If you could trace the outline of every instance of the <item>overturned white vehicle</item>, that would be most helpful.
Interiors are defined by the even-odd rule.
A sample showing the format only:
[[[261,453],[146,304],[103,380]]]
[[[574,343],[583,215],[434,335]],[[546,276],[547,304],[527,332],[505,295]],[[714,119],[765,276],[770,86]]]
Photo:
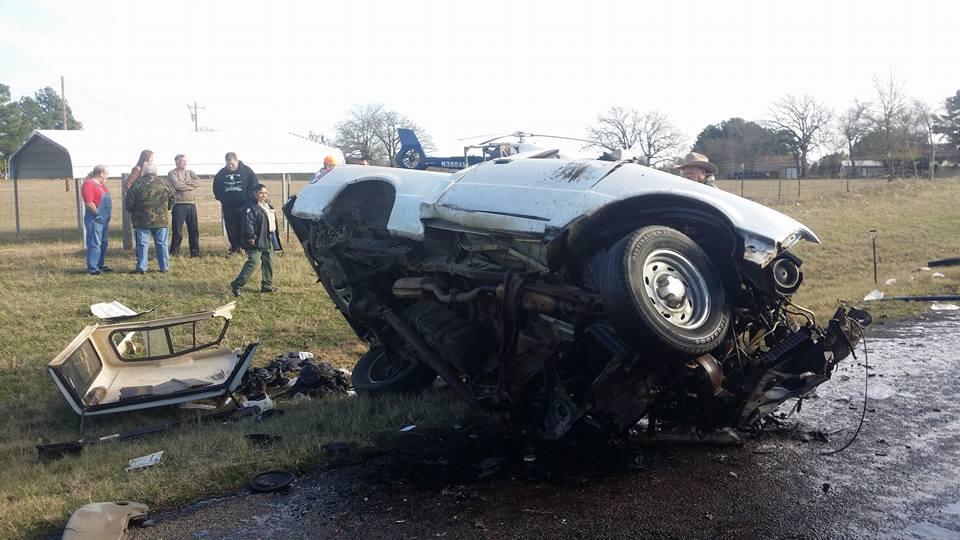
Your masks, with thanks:
[[[801,284],[800,260],[785,250],[800,240],[820,242],[809,228],[773,210],[725,192],[629,162],[557,159],[555,150],[496,159],[452,174],[345,165],[319,175],[283,208],[323,286],[357,334],[371,345],[352,373],[354,386],[361,392],[411,391],[427,387],[438,374],[464,399],[481,411],[501,413],[550,439],[561,437],[577,424],[621,433],[649,414],[649,428],[678,423],[754,428],[783,401],[804,395],[829,378],[836,364],[849,353],[869,315],[840,308],[825,330],[816,324],[810,312],[791,304],[790,297]]]

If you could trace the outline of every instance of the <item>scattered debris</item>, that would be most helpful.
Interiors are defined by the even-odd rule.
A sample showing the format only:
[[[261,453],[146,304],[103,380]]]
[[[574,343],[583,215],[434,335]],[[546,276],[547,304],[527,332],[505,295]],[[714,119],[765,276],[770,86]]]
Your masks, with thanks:
[[[894,278],[890,278],[885,281],[885,285],[888,286],[896,284],[896,281],[898,281]]]
[[[159,464],[164,451],[161,451],[129,460],[126,471],[131,471],[154,466]]]
[[[942,267],[960,265],[960,257],[954,257],[952,258],[948,258],[936,260],[932,260],[928,262],[928,267]]]
[[[929,301],[933,302],[950,301],[960,301],[960,295],[919,295],[915,296],[895,296],[881,297],[880,300],[887,301]]]
[[[743,441],[733,429],[727,428],[705,431],[690,428],[660,431],[651,436],[645,432],[634,432],[631,436],[631,441],[643,446],[660,446],[684,444],[689,444],[706,446],[727,447],[733,446],[738,447],[743,445]]]
[[[938,272],[934,272],[931,276],[933,278],[943,278],[946,276],[942,273]]]
[[[108,322],[117,322],[149,313],[155,310],[154,308],[139,312],[135,311],[116,300],[108,303],[99,303],[90,305],[90,311],[93,316]]]
[[[44,444],[36,445],[40,461],[47,462],[57,460],[69,455],[79,455],[84,447],[82,441],[74,441],[70,442]]]
[[[534,454],[527,454],[523,456],[523,461],[526,463],[531,463],[535,462],[537,458]]]
[[[40,444],[36,446],[40,460],[43,462],[47,462],[59,459],[68,455],[78,455],[86,445],[107,443],[132,439],[148,434],[156,433],[165,431],[175,426],[177,424],[166,424],[162,425],[146,427],[131,431],[111,434],[103,436],[90,440],[82,440],[59,443]]]
[[[48,364],[48,371],[68,403],[78,415],[89,416],[118,413],[203,400],[226,395],[238,388],[259,343],[248,344],[245,349],[231,349],[222,343],[236,304],[231,303],[210,311],[149,321],[87,326],[75,339]]]
[[[411,431],[417,427],[416,424],[412,424],[404,427],[399,430],[401,432],[407,432]]]
[[[86,504],[75,511],[67,522],[62,536],[63,540],[89,540],[120,539],[125,538],[130,523],[145,519],[149,510],[148,506],[141,503],[126,501],[102,502]]]
[[[866,301],[874,301],[879,300],[884,298],[884,293],[881,291],[875,289],[866,295],[863,300]]]
[[[829,483],[823,483],[822,485],[822,489],[824,493],[827,493],[829,490],[831,486]]]
[[[933,303],[930,307],[931,310],[936,311],[951,311],[960,309],[960,308],[957,304],[941,303]]]
[[[245,398],[240,404],[242,408],[254,407],[258,410],[258,414],[274,409],[274,403],[266,393],[259,393]]]
[[[251,491],[264,493],[265,492],[272,492],[287,488],[292,483],[295,478],[293,474],[285,471],[268,471],[257,475],[250,481],[248,485]]]

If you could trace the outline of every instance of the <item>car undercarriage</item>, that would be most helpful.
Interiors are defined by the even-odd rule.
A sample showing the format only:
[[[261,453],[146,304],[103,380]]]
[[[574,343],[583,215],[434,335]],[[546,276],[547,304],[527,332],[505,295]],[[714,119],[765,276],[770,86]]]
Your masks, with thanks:
[[[760,429],[765,418],[787,399],[801,398],[829,378],[836,365],[849,354],[871,318],[865,312],[841,306],[825,326],[818,325],[812,312],[793,304],[790,297],[802,284],[801,262],[781,244],[765,251],[754,246],[764,244],[703,202],[655,195],[620,200],[541,233],[504,223],[543,220],[539,216],[463,210],[452,220],[451,204],[421,202],[418,234],[397,234],[398,196],[390,182],[375,180],[342,185],[321,212],[303,211],[307,189],[283,208],[322,286],[358,336],[371,346],[353,371],[353,384],[359,393],[414,392],[430,386],[438,376],[477,411],[498,414],[545,439],[559,439],[576,426],[588,426],[610,435],[623,434],[645,416],[650,430],[682,423],[704,429],[732,426],[741,429]]]

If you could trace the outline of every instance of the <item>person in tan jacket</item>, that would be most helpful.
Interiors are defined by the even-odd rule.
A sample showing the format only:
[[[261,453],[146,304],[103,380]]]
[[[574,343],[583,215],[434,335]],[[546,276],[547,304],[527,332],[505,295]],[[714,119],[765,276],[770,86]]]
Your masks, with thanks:
[[[178,154],[175,158],[176,167],[168,172],[167,180],[174,193],[174,205],[172,209],[172,236],[170,246],[170,256],[179,256],[181,243],[183,239],[182,232],[184,224],[187,226],[190,257],[200,257],[200,251],[197,208],[195,198],[195,191],[200,185],[200,181],[195,172],[187,168],[188,160],[184,154]]]

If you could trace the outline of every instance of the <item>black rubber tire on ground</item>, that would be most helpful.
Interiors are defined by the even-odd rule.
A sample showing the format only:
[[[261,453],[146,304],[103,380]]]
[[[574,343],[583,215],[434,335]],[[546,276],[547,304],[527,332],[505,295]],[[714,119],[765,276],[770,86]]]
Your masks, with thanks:
[[[646,226],[615,243],[608,252],[601,282],[601,294],[606,312],[619,335],[641,351],[652,347],[656,352],[696,357],[717,347],[728,331],[732,311],[730,298],[712,261],[698,245],[681,232],[665,226]]]
[[[352,385],[357,392],[374,394],[379,393],[393,393],[416,392],[424,389],[430,385],[436,377],[436,373],[429,367],[420,363],[409,360],[400,360],[401,365],[397,366],[392,364],[382,347],[374,346],[359,359],[351,374]]]

